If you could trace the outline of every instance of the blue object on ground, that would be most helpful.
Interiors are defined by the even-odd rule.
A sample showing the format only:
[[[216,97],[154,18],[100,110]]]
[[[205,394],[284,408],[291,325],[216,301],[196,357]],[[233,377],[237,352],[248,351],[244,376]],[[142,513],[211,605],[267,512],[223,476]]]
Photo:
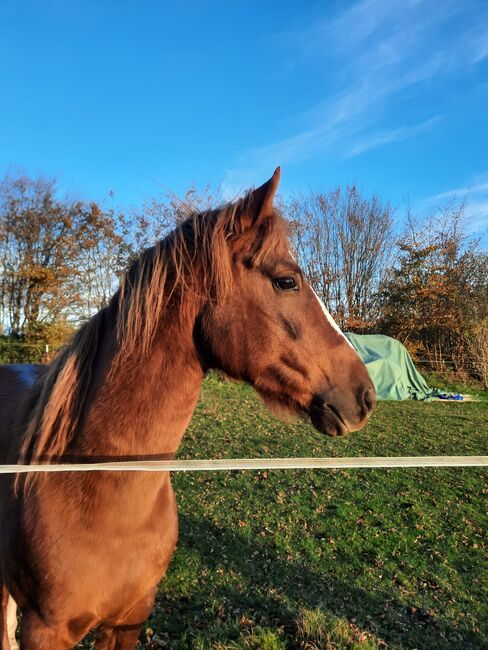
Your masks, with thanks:
[[[460,394],[449,394],[444,393],[437,395],[437,397],[442,400],[457,401],[463,401],[464,397]]]

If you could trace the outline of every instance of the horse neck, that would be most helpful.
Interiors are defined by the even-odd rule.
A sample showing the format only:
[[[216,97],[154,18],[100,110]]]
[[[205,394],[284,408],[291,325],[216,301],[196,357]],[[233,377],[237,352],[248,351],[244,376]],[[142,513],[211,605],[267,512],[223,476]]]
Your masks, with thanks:
[[[76,450],[84,455],[107,457],[130,457],[173,456],[189,423],[197,401],[203,377],[203,371],[193,340],[193,324],[190,318],[177,323],[168,316],[159,329],[149,354],[143,358],[136,352],[124,360],[124,364],[112,368],[113,359],[106,364],[96,398],[87,418]],[[107,348],[113,347],[113,340],[108,340]]]

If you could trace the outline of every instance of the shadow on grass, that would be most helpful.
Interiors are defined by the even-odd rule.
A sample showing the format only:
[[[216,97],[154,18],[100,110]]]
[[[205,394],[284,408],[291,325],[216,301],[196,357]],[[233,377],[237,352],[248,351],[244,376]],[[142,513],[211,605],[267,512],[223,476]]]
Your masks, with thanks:
[[[357,625],[393,647],[426,649],[439,648],[487,648],[488,644],[481,635],[465,629],[458,629],[439,619],[433,614],[414,607],[407,607],[385,591],[366,591],[351,584],[346,584],[328,576],[314,571],[299,562],[286,560],[273,545],[272,536],[247,539],[240,531],[224,529],[210,522],[194,516],[182,515],[180,519],[180,540],[175,561],[169,575],[168,587],[189,558],[196,559],[199,578],[193,582],[186,595],[177,594],[169,587],[160,594],[149,625],[166,635],[174,645],[181,636],[191,640],[192,628],[202,636],[219,621],[236,621],[242,615],[263,627],[284,628],[289,648],[300,648],[295,633],[298,610],[320,608],[333,615],[355,621]]]

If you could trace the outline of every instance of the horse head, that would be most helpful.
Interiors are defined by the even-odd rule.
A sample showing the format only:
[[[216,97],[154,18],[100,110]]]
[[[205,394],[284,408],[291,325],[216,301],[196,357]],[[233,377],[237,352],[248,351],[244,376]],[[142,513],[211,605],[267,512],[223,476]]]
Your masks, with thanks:
[[[220,300],[207,302],[199,318],[198,342],[207,366],[221,369],[233,378],[244,380],[253,386],[269,406],[295,413],[307,413],[318,430],[333,436],[360,429],[365,425],[376,401],[375,390],[365,366],[308,282],[290,251],[287,224],[274,207],[274,198],[279,183],[280,171],[278,167],[271,179],[236,203],[227,224],[227,244],[230,250],[232,289]]]

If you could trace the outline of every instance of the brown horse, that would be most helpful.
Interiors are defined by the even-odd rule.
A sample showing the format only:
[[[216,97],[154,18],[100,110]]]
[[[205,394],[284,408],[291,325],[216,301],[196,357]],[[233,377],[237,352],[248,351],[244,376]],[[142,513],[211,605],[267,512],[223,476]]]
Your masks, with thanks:
[[[289,250],[285,221],[272,206],[279,179],[279,168],[267,183],[222,209],[192,216],[158,244],[142,253],[129,269],[111,303],[85,324],[49,366],[4,366],[0,373],[0,463],[153,458],[173,458],[193,412],[206,370],[216,368],[253,385],[269,405],[310,416],[317,430],[334,436],[363,427],[375,403],[375,391],[364,366],[303,277]],[[96,649],[132,649],[152,607],[158,583],[164,575],[177,541],[177,508],[168,473],[89,473],[33,474],[30,479],[3,475],[0,486],[0,568],[2,649],[9,648],[6,618],[15,600],[22,613],[20,640],[24,650],[56,650],[74,647],[91,629],[96,628]]]

